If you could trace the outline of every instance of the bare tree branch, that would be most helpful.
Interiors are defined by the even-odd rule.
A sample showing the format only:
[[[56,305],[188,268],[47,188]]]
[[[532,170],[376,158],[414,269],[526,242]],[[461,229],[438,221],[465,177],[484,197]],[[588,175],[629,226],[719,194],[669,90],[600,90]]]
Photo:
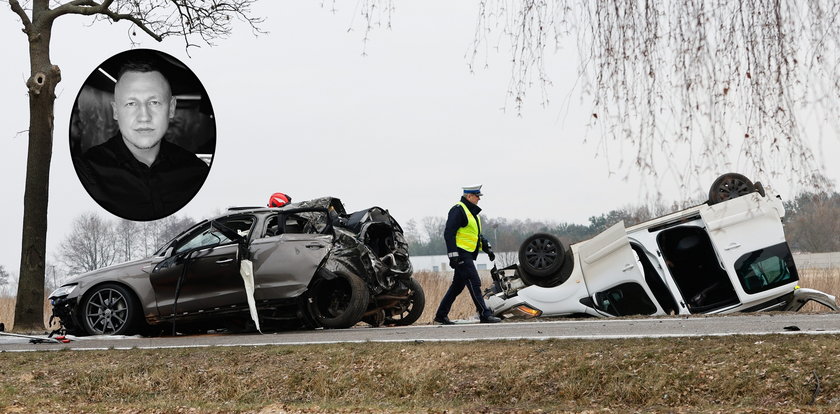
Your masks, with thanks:
[[[158,41],[162,41],[163,38],[146,25],[144,21],[132,14],[118,14],[108,9],[114,0],[107,0],[100,3],[90,0],[77,0],[70,3],[66,3],[53,10],[51,14],[51,20],[63,15],[68,14],[76,14],[88,16],[95,15],[104,15],[114,22],[118,22],[122,20],[128,20],[145,32],[151,37]]]
[[[32,23],[25,11],[21,6],[17,0],[9,0],[10,7],[14,13],[18,15],[22,22],[24,27],[23,31],[28,34],[32,27]]]

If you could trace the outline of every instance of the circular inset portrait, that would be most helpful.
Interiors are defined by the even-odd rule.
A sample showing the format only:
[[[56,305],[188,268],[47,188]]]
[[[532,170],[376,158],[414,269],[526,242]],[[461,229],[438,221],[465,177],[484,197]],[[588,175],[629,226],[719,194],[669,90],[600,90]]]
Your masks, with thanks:
[[[192,71],[177,59],[165,53],[147,49],[138,49],[119,53],[95,68],[84,83],[75,101],[70,120],[70,151],[77,174],[84,188],[100,206],[115,215],[129,220],[146,221],[164,218],[184,207],[197,193],[207,177],[215,150],[216,130],[212,107],[205,89]]]

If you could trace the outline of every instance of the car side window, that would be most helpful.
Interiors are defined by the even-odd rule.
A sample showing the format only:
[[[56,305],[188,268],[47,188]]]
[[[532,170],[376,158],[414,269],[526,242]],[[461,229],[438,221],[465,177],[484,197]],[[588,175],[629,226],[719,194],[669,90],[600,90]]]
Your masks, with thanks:
[[[226,244],[233,242],[230,238],[226,237],[220,230],[213,226],[211,221],[197,231],[194,235],[183,242],[174,252],[177,253],[193,249]],[[253,217],[248,216],[246,217],[229,217],[218,221],[218,223],[236,231],[242,238],[247,238],[254,221]]]
[[[276,236],[280,234],[280,227],[278,221],[278,215],[271,215],[266,221],[266,227],[264,237],[271,237]]]

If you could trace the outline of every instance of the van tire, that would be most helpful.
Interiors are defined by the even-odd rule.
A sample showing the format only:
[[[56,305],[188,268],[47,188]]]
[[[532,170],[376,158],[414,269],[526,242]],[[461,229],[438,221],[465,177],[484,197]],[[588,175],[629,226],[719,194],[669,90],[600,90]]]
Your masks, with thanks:
[[[518,254],[520,272],[524,281],[529,284],[534,284],[540,286],[553,286],[565,280],[571,272],[574,260],[570,260],[571,255],[569,250],[557,236],[546,233],[537,233],[525,239],[520,247]]]
[[[739,197],[756,191],[756,187],[746,176],[736,173],[727,173],[720,176],[715,180],[710,188],[708,198],[708,204],[712,205]],[[761,189],[763,190],[763,185]]]

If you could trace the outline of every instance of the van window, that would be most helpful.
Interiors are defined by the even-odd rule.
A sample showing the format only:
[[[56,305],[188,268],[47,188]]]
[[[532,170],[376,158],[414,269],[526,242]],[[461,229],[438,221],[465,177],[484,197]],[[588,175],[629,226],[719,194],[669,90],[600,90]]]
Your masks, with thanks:
[[[745,254],[735,262],[735,269],[741,284],[745,292],[750,294],[760,292],[793,282],[798,280],[798,274],[793,261],[792,255],[786,242],[785,242]]]
[[[595,307],[600,310],[615,316],[640,315],[648,315],[656,313],[657,309],[640,284],[627,282],[595,294]]]

